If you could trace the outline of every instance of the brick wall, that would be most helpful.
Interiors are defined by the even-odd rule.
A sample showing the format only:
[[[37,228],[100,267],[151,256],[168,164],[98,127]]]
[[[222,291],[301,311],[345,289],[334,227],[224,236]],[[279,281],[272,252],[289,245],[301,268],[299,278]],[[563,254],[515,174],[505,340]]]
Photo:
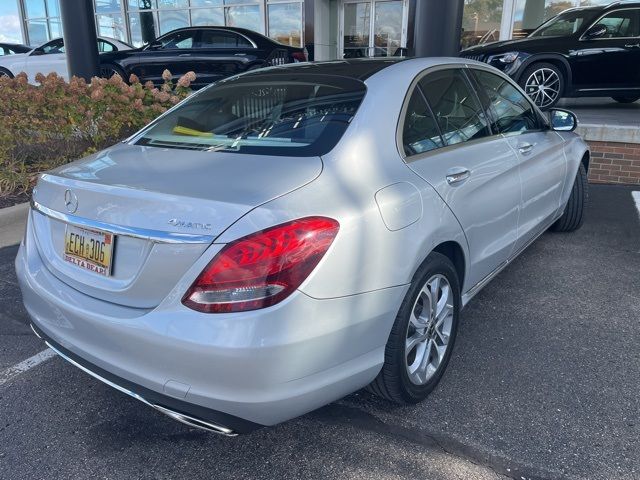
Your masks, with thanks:
[[[592,141],[587,141],[591,149],[591,158],[589,176],[590,183],[603,183],[626,184],[640,185],[640,144],[636,143],[627,143]]]

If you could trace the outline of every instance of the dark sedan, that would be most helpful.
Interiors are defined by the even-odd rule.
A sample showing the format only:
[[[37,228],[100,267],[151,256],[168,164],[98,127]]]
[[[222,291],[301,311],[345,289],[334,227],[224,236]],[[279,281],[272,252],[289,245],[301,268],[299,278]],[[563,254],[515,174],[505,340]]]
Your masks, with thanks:
[[[281,44],[251,30],[232,27],[191,27],[172,31],[143,47],[123,52],[113,52],[100,55],[101,73],[102,77],[109,77],[117,73],[126,80],[134,73],[142,82],[151,81],[157,85],[162,83],[162,73],[167,68],[176,78],[190,71],[196,72],[197,79],[193,84],[194,88],[202,87],[225,77],[263,67],[306,61],[307,55],[306,50]]]
[[[607,6],[570,9],[549,20],[526,38],[488,44],[464,50],[461,56],[485,62],[503,71],[515,79],[538,106],[545,109],[553,107],[561,97],[609,96],[620,103],[630,103],[640,99],[640,2],[615,2]]]
[[[32,48],[21,44],[7,43],[0,43],[0,56],[2,56],[22,53],[26,53],[32,50]]]

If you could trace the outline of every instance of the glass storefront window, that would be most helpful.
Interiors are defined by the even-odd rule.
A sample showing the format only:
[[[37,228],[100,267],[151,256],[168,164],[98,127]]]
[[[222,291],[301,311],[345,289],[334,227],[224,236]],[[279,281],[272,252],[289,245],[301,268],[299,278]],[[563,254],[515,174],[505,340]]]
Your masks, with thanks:
[[[393,56],[398,48],[401,46],[403,9],[403,1],[392,1],[376,2],[375,7],[374,30],[374,38],[375,56]]]
[[[25,0],[24,4],[27,18],[32,18],[45,17],[48,15],[46,14],[45,1],[43,0]]]
[[[62,29],[62,25],[59,17],[57,18],[53,18],[49,19],[49,26],[51,38],[53,38],[62,37],[63,35]]]
[[[533,32],[539,26],[547,20],[561,12],[570,8],[577,6],[576,0],[516,0],[513,31],[513,38],[521,38]]]
[[[47,23],[46,19],[38,19],[36,20],[29,20],[27,23],[27,30],[30,44],[36,46],[40,45],[44,43],[49,40],[48,34],[48,30]]]
[[[59,2],[59,0],[47,0],[47,13],[49,17],[60,17]]]
[[[122,41],[126,41],[126,31],[122,15],[116,14],[102,14],[96,16],[96,23],[99,36],[114,38]]]
[[[260,5],[249,5],[247,6],[241,6],[227,7],[225,12],[226,20],[226,25],[229,26],[245,28],[259,32],[264,34],[264,26],[260,12]]]
[[[191,6],[194,7],[214,7],[223,5],[223,0],[191,0]]]
[[[128,5],[129,9],[149,9],[156,8],[156,1],[154,0],[128,0]]]
[[[188,10],[180,10],[166,11],[160,10],[158,14],[159,18],[160,35],[162,35],[176,29],[190,26],[189,25],[189,14]]]
[[[131,44],[138,47],[150,42],[158,36],[157,31],[154,12],[148,11],[141,11],[135,13],[129,14],[129,20],[131,36]]]
[[[191,22],[193,26],[220,26],[224,25],[224,12],[222,8],[205,8],[201,9],[191,9]]]
[[[95,9],[96,13],[117,13],[121,12],[121,0],[95,0]]]
[[[466,48],[475,45],[499,40],[501,23],[503,11],[503,0],[465,0],[463,19],[463,29],[461,43],[462,48]]]
[[[187,8],[188,6],[188,0],[157,0],[158,6],[159,9],[168,8],[172,9]]]
[[[367,3],[349,3],[344,5],[344,57],[348,58],[367,57],[370,37],[370,26],[371,4]]]
[[[272,4],[268,5],[268,36],[274,40],[287,45],[297,47],[301,46],[302,14],[300,3],[285,3],[281,4]]]

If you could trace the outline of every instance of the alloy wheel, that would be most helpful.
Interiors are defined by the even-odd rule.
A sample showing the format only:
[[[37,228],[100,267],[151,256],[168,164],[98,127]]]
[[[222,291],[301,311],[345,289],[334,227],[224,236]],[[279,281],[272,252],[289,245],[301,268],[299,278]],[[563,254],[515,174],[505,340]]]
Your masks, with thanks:
[[[558,100],[560,95],[561,81],[559,75],[553,70],[549,68],[540,68],[532,73],[527,79],[525,83],[525,91],[538,107],[543,108],[551,106]]]
[[[449,341],[453,324],[454,308],[454,301],[452,289],[446,277],[440,274],[436,274],[427,281],[421,290],[413,306],[407,329],[405,349],[405,362],[408,376],[411,382],[416,385],[424,385],[433,377],[442,363],[449,345]]]

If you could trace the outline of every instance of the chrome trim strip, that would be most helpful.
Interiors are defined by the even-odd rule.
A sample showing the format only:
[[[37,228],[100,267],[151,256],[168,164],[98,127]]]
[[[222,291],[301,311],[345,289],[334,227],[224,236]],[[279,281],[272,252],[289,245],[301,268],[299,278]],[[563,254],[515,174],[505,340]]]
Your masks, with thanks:
[[[167,232],[156,230],[131,227],[113,224],[87,219],[74,215],[67,214],[50,209],[33,200],[31,202],[31,208],[43,215],[73,225],[85,228],[104,231],[115,235],[132,237],[160,243],[189,244],[212,244],[215,237],[211,235],[192,234],[188,233]]]
[[[180,413],[152,403],[136,393],[125,388],[99,375],[80,364],[61,352],[46,340],[44,340],[47,346],[52,349],[55,353],[68,362],[96,379],[121,392],[136,399],[175,420],[192,427],[201,429],[231,437],[237,436],[237,433],[226,427]],[[36,335],[40,338],[32,324],[30,326]]]

